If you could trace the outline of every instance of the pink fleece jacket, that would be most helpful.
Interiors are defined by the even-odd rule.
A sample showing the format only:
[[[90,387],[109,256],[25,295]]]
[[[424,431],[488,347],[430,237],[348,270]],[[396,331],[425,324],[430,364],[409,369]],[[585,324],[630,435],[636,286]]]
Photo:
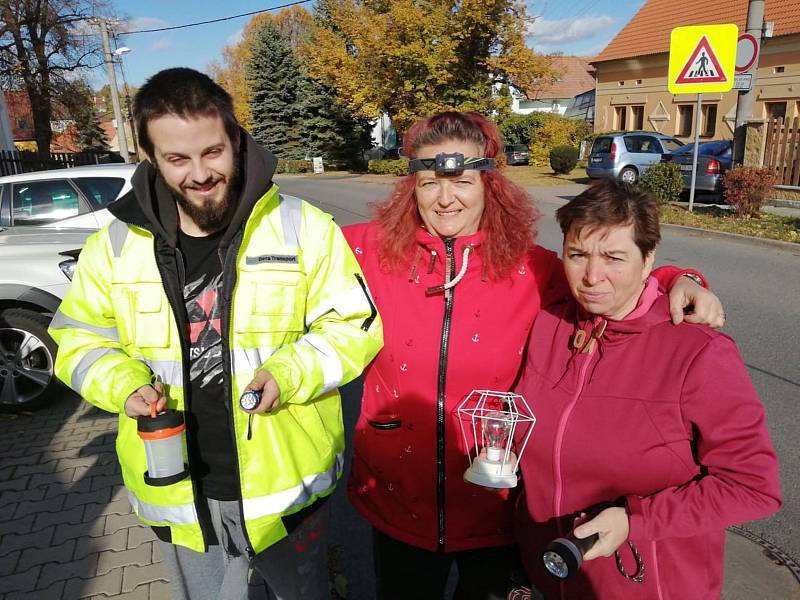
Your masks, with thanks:
[[[781,507],[778,462],[767,429],[764,411],[733,340],[704,326],[670,323],[667,296],[659,295],[652,281],[630,319],[615,322],[588,316],[572,301],[541,311],[533,327],[522,378],[517,389],[530,403],[538,420],[520,465],[526,493],[517,504],[517,532],[528,574],[548,599],[707,599],[720,597],[723,578],[724,527],[770,515]],[[562,583],[544,571],[540,554],[551,539],[568,533],[580,511],[595,512],[607,504],[627,506],[630,522],[629,538],[641,554],[646,569],[643,583],[631,582],[619,574],[613,556],[585,562],[577,575]],[[597,342],[577,350],[574,343],[576,331],[585,330],[587,340],[597,335]],[[635,572],[635,560],[625,544],[620,548],[627,573]]]

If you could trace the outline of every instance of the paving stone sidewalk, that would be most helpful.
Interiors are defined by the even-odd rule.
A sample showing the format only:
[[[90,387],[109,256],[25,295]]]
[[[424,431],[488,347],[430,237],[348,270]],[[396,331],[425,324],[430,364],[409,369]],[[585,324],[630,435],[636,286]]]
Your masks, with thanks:
[[[169,600],[169,583],[150,528],[141,525],[132,514],[121,479],[114,447],[116,417],[95,408],[66,392],[53,405],[33,414],[14,416],[0,415],[0,600],[108,600]],[[723,600],[800,599],[800,585],[791,571],[756,542],[731,532],[727,541],[726,579]],[[331,541],[342,549],[355,538],[346,532],[338,532]],[[368,600],[363,592],[372,588],[366,581],[351,582],[361,593],[352,594],[352,600]],[[365,578],[363,563],[354,570],[351,564],[350,577]],[[334,499],[334,507],[341,514],[348,510],[342,498]],[[367,528],[367,524],[359,519],[352,527]],[[363,555],[359,562],[370,560]]]

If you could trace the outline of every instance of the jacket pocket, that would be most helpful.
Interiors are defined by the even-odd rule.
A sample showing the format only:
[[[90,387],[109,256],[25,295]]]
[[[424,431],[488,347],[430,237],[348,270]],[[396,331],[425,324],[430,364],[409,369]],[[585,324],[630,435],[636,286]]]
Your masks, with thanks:
[[[306,291],[305,278],[297,265],[265,265],[252,265],[240,272],[234,304],[234,327],[236,332],[302,332],[304,328],[305,304]]]
[[[170,342],[170,307],[163,294],[163,289],[160,283],[149,283],[120,284],[113,284],[111,293],[120,341],[124,345],[132,344],[139,348],[155,347],[160,348],[168,347]]]

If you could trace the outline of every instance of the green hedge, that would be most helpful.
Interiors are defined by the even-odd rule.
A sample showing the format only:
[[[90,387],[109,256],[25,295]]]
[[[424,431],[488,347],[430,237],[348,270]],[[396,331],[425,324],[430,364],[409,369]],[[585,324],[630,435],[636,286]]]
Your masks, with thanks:
[[[639,182],[641,186],[652,194],[661,205],[669,202],[676,201],[683,189],[683,178],[678,164],[671,162],[657,163],[650,166],[641,177]]]
[[[550,165],[555,174],[566,174],[571,172],[577,165],[579,152],[578,148],[571,146],[556,146],[550,151],[549,158]]]
[[[290,174],[309,173],[313,171],[311,162],[304,160],[290,160],[278,159],[276,169],[276,173],[286,173]]]
[[[404,159],[397,160],[370,160],[368,164],[368,172],[372,174],[388,175],[403,176],[408,174],[408,161]]]

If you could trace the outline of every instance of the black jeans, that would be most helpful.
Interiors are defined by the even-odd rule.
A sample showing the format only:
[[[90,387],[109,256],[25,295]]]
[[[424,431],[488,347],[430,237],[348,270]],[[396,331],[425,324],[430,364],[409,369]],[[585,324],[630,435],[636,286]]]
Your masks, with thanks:
[[[505,600],[508,592],[522,571],[518,547],[514,545],[484,548],[446,553],[434,552],[406,544],[373,529],[373,551],[376,580],[376,596],[378,600],[443,600],[451,565],[456,562],[459,575],[453,600]]]

